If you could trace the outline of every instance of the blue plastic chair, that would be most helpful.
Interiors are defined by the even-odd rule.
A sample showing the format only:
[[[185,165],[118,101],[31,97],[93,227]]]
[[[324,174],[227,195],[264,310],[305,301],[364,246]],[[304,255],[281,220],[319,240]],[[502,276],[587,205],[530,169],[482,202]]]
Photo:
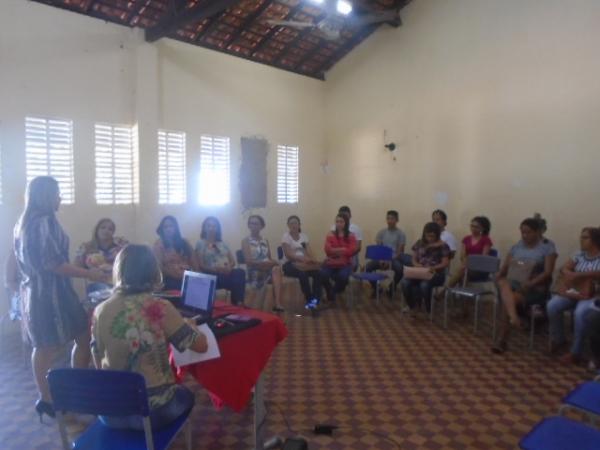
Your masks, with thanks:
[[[600,431],[571,419],[563,417],[552,417],[544,419],[535,426],[519,443],[520,448],[526,450],[596,450],[600,448]]]
[[[366,249],[366,254],[365,256],[367,260],[371,260],[387,262],[391,263],[393,256],[393,250],[389,247],[381,245],[369,245]],[[379,283],[388,278],[387,274],[375,272],[361,272],[350,275],[355,279],[361,281],[376,282],[376,293],[377,303],[379,303]]]
[[[157,431],[152,431],[149,416],[150,412],[145,381],[141,374],[133,372],[86,369],[56,369],[50,371],[47,377],[59,427],[64,450],[119,450],[161,450],[167,448],[181,429],[187,423],[185,433],[187,449],[191,450],[191,429],[188,419],[191,409],[182,415],[170,425]],[[68,411],[83,414],[114,416],[141,415],[143,420],[144,431],[114,429],[104,425],[99,419],[93,423],[71,444],[67,436],[63,413]]]
[[[559,414],[563,415],[568,409],[575,409],[586,414],[593,426],[597,418],[600,417],[600,383],[592,381],[582,383],[565,396],[562,400],[562,404],[559,410]]]

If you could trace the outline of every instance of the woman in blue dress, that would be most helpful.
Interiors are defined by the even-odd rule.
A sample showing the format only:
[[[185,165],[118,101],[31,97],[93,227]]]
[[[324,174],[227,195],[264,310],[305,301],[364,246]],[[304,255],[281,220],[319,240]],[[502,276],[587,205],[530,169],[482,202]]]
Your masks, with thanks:
[[[69,261],[69,239],[55,217],[61,201],[58,183],[53,177],[41,176],[33,179],[27,187],[25,208],[15,227],[14,234],[14,250],[20,274],[24,325],[33,346],[32,357],[32,366],[40,397],[35,407],[41,421],[43,413],[54,417],[46,376],[54,358],[61,347],[73,340],[75,341],[71,362],[73,367],[86,368],[90,361],[90,334],[87,315],[71,283],[70,277],[84,278],[99,282],[106,281],[106,275],[99,269],[86,269],[74,266]]]

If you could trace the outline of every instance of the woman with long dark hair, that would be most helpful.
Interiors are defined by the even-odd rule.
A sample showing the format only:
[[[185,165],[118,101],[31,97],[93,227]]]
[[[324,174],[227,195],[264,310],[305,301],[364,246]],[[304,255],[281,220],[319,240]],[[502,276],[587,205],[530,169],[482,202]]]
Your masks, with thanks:
[[[413,267],[420,267],[429,269],[428,276],[424,278],[412,278],[405,273],[401,283],[404,297],[410,309],[414,311],[419,295],[425,303],[426,309],[429,313],[431,306],[431,296],[434,287],[440,286],[444,284],[446,270],[449,265],[451,251],[449,247],[441,238],[441,227],[435,222],[429,222],[424,226],[421,238],[412,246],[412,263]]]
[[[544,226],[538,218],[527,218],[522,221],[520,225],[521,240],[511,248],[498,275],[498,284],[506,316],[502,321],[500,334],[491,351],[495,353],[504,353],[508,347],[508,341],[512,328],[519,328],[523,327],[518,313],[519,309],[527,309],[534,305],[541,308],[545,307],[549,294],[549,288],[552,282],[552,276],[557,255],[555,247],[544,241],[543,234]]]
[[[58,183],[53,177],[41,176],[30,181],[26,189],[25,208],[14,229],[14,249],[20,274],[24,324],[33,347],[32,356],[32,367],[40,398],[36,403],[35,408],[41,419],[44,414],[54,417],[46,375],[56,355],[64,345],[73,340],[75,341],[71,357],[72,367],[87,368],[90,360],[88,317],[71,283],[71,278],[85,278],[92,281],[106,282],[106,275],[99,269],[85,269],[69,263],[69,239],[55,216],[61,201]]]
[[[183,276],[185,270],[190,270],[195,267],[192,246],[181,235],[179,225],[175,217],[169,215],[164,217],[160,222],[156,230],[159,238],[155,243],[153,249],[155,255],[159,263],[163,276],[164,289],[180,289],[182,284]]]
[[[198,268],[201,272],[212,274],[217,276],[217,289],[228,289],[231,293],[231,302],[236,305],[243,304],[245,295],[245,281],[246,275],[244,270],[235,267],[235,261],[229,247],[223,242],[222,237],[221,225],[219,221],[216,217],[210,216],[204,220],[202,224],[200,240],[196,243],[195,254]]]
[[[322,280],[327,296],[328,302],[334,304],[337,295],[344,291],[346,287],[353,268],[352,256],[356,253],[357,244],[356,237],[349,229],[349,218],[346,214],[342,213],[336,216],[335,223],[335,229],[328,234],[325,241],[324,249],[327,257],[321,269]],[[330,284],[333,279],[333,286]]]
[[[104,271],[109,281],[112,277],[112,272],[114,261],[117,255],[128,243],[124,238],[114,236],[116,229],[114,221],[109,218],[102,218],[97,223],[93,231],[91,240],[82,244],[77,252],[74,263],[79,266],[87,269],[98,268]],[[111,283],[89,283],[86,288],[88,293],[104,289],[110,287]]]

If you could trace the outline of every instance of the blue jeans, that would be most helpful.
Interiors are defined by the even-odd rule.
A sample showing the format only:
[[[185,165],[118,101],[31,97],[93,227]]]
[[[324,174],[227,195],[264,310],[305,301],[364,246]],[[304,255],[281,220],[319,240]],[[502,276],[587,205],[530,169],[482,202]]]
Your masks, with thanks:
[[[565,342],[563,312],[574,309],[574,337],[571,349],[571,354],[576,355],[581,354],[585,333],[585,324],[584,319],[587,312],[593,304],[593,299],[575,301],[555,294],[547,304],[547,312],[549,320],[549,331],[552,342],[560,344]]]
[[[150,420],[153,431],[167,426],[173,422],[182,415],[193,408],[195,401],[194,394],[184,386],[177,385],[174,396],[170,401],[163,405],[150,411]],[[143,421],[141,416],[137,415],[130,416],[98,416],[103,424],[109,427],[119,429],[143,430]]]
[[[419,294],[425,303],[427,312],[430,312],[431,308],[431,296],[434,287],[443,286],[445,279],[445,272],[436,272],[430,280],[426,280],[405,278],[402,279],[401,284],[403,295],[409,308],[413,310],[416,305]]]
[[[352,270],[352,265],[336,268],[324,266],[321,269],[322,284],[329,296],[331,294],[333,298],[328,298],[328,301],[333,301],[336,295],[344,291],[348,283]],[[331,286],[331,280],[335,282],[332,290]]]

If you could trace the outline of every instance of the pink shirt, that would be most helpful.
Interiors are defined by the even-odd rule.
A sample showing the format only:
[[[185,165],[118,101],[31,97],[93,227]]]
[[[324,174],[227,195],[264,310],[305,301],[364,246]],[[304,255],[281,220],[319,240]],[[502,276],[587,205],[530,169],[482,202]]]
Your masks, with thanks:
[[[491,248],[493,247],[493,243],[490,238],[486,235],[482,235],[477,242],[474,242],[472,237],[473,236],[469,235],[462,239],[462,242],[465,248],[466,255],[482,255],[485,247]]]

